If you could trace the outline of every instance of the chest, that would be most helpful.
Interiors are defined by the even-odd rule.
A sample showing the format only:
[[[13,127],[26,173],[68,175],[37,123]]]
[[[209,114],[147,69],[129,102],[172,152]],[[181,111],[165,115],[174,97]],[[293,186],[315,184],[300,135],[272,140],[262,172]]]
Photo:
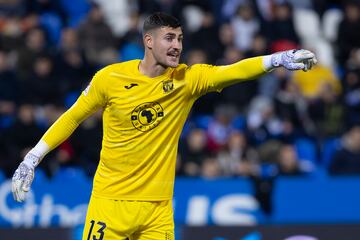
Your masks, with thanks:
[[[135,128],[141,131],[147,131],[150,129],[154,128],[167,118],[175,114],[187,104],[187,95],[184,82],[178,81],[171,79],[155,80],[151,82],[130,78],[115,82],[110,86],[109,93],[108,103],[105,109],[104,114],[111,123],[123,129],[128,129]]]

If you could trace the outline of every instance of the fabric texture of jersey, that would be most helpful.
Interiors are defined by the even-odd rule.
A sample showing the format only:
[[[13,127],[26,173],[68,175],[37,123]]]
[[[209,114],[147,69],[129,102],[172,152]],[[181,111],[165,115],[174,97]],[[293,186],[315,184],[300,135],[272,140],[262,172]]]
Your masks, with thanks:
[[[108,199],[158,201],[172,199],[175,174],[175,165],[178,142],[185,121],[195,100],[205,93],[213,91],[219,91],[223,88],[234,83],[255,78],[265,73],[261,57],[254,57],[228,66],[215,66],[203,64],[197,64],[189,67],[181,63],[177,68],[168,68],[164,74],[154,78],[150,78],[140,73],[138,69],[140,60],[136,60],[110,65],[97,72],[90,83],[73,106],[57,120],[55,124],[48,130],[42,139],[53,149],[68,137],[84,119],[99,109],[103,109],[103,138],[99,164],[94,178],[93,191],[94,196]]]
[[[99,198],[92,196],[89,204],[82,240],[96,239],[117,240],[151,240],[155,239],[168,240],[174,240],[174,228],[172,204],[172,200],[160,201],[138,201],[118,200]]]

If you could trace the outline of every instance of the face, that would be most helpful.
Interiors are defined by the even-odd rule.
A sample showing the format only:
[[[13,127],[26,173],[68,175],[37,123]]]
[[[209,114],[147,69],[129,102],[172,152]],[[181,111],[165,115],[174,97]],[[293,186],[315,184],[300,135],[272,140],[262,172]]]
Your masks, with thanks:
[[[156,62],[160,65],[167,67],[173,67],[173,68],[178,66],[182,49],[183,34],[181,28],[162,27],[155,30],[150,33],[145,35],[145,43],[147,47],[151,52]]]

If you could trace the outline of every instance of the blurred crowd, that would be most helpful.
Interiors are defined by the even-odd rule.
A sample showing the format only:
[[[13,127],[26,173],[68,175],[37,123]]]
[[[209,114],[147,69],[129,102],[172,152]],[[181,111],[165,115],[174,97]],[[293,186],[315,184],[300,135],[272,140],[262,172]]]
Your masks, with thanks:
[[[360,174],[360,31],[360,3],[356,1],[291,0],[96,0],[0,0],[0,169],[9,178],[24,155],[40,138],[46,130],[76,99],[98,69],[108,64],[143,57],[141,26],[143,19],[149,14],[156,11],[164,11],[181,19],[185,36],[183,57],[182,61],[189,65],[200,63],[221,65],[230,64],[245,58],[296,48],[308,48],[317,54],[319,62],[310,72],[290,72],[280,68],[254,81],[248,81],[225,89],[220,93],[211,93],[198,100],[186,124],[180,141],[177,168],[178,175],[209,178],[225,177],[288,176],[300,175],[313,176],[324,173],[332,175]],[[92,177],[98,163],[102,134],[101,111],[81,124],[71,137],[48,155],[40,165],[51,178],[61,166],[80,166]]]

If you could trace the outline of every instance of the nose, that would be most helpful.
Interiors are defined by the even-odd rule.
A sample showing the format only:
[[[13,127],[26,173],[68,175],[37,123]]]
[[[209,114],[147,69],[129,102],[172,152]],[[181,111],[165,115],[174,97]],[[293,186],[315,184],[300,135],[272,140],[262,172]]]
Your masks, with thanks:
[[[173,42],[173,48],[178,50],[182,49],[182,42],[178,40],[175,39]]]

